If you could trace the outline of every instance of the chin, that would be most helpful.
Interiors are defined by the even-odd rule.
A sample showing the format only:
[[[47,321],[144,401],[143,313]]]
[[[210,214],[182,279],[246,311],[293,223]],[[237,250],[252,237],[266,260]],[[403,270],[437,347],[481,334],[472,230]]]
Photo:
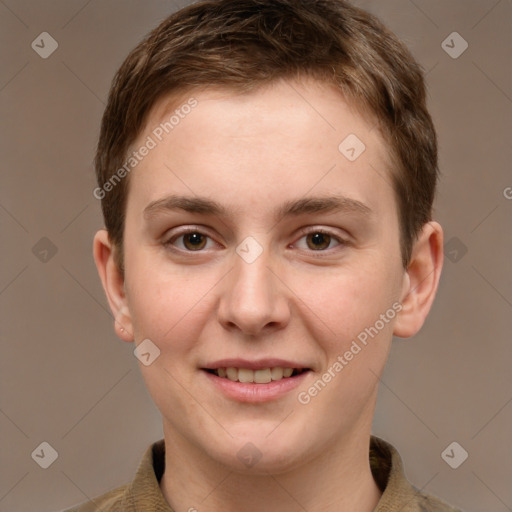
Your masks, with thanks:
[[[230,447],[221,451],[217,448],[211,456],[223,465],[235,472],[256,475],[262,475],[284,473],[293,469],[305,461],[306,457],[306,443],[302,440],[295,440],[289,435],[283,432],[280,437],[267,434],[268,429],[264,429],[265,434],[257,433],[253,435],[236,436],[230,440]]]

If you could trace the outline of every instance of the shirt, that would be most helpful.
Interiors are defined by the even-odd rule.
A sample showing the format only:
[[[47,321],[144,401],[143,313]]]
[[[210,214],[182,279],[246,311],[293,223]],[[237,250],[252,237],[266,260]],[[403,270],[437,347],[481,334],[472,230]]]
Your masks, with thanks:
[[[139,465],[134,480],[130,483],[117,488],[93,500],[71,509],[65,512],[173,512],[170,506],[166,501],[160,489],[159,484],[165,469],[165,444],[163,439],[152,444],[145,453]],[[415,488],[405,477],[401,458],[397,451],[392,445],[377,437],[371,435],[370,444],[370,465],[373,476],[377,484],[383,493],[374,512],[461,512],[436,498],[428,495]]]

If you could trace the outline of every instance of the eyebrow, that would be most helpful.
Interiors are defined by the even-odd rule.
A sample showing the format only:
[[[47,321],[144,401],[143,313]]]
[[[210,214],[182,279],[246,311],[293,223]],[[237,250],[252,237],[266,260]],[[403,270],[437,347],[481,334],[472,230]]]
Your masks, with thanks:
[[[373,212],[367,205],[360,201],[355,199],[343,196],[320,196],[318,197],[311,197],[288,201],[278,208],[275,214],[276,220],[286,217],[306,214],[323,213],[332,213],[341,212],[358,214],[367,217],[371,216]],[[149,219],[159,214],[179,209],[187,212],[207,215],[226,216],[229,214],[229,210],[217,202],[208,198],[188,196],[171,195],[164,198],[153,201],[145,208],[143,214],[144,218]]]

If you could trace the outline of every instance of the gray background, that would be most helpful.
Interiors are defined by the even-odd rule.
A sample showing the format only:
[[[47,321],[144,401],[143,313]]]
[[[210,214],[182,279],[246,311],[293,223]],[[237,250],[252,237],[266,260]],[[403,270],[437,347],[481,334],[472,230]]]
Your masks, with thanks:
[[[94,187],[92,161],[100,121],[111,78],[130,49],[168,13],[189,2],[98,0],[0,0],[0,120],[0,166],[3,180],[0,192],[1,263],[0,267],[1,353],[0,429],[1,445],[0,512],[44,512],[65,508],[130,480],[147,445],[162,436],[160,417],[142,383],[132,345],[118,341],[91,255],[92,236],[102,222],[98,201],[91,196]],[[407,475],[416,485],[470,512],[512,511],[512,386],[510,330],[512,314],[511,229],[512,197],[511,148],[511,41],[512,3],[508,0],[361,0],[354,3],[379,15],[407,44],[428,73],[429,103],[440,137],[440,164],[443,175],[435,215],[443,225],[449,245],[439,294],[425,327],[413,340],[396,340],[382,382],[373,433],[395,444],[404,459]],[[33,40],[45,30],[59,42],[57,51],[44,60],[30,47]],[[457,441],[470,455],[458,469],[451,469],[440,456],[452,441]],[[45,440],[58,452],[58,459],[47,469],[42,469],[30,455]],[[440,45],[455,30],[470,44],[461,56],[453,60]],[[58,251],[52,256],[52,246],[40,238],[47,237]]]

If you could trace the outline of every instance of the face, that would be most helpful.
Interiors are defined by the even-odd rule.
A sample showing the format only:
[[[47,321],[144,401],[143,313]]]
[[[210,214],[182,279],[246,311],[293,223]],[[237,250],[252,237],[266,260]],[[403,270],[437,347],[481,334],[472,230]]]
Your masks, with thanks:
[[[219,89],[193,94],[194,107],[180,110],[180,119],[168,133],[154,130],[185,102],[162,101],[154,108],[134,147],[141,147],[150,137],[157,143],[131,172],[124,238],[125,276],[117,314],[138,345],[148,338],[161,353],[150,365],[140,367],[151,395],[163,416],[165,434],[177,443],[242,471],[244,449],[263,455],[257,466],[260,471],[281,471],[304,463],[336,447],[339,439],[353,438],[370,431],[378,380],[386,359],[409,279],[401,264],[397,207],[390,180],[388,149],[376,128],[343,100],[339,93],[325,85],[309,82],[280,82],[243,96]]]

